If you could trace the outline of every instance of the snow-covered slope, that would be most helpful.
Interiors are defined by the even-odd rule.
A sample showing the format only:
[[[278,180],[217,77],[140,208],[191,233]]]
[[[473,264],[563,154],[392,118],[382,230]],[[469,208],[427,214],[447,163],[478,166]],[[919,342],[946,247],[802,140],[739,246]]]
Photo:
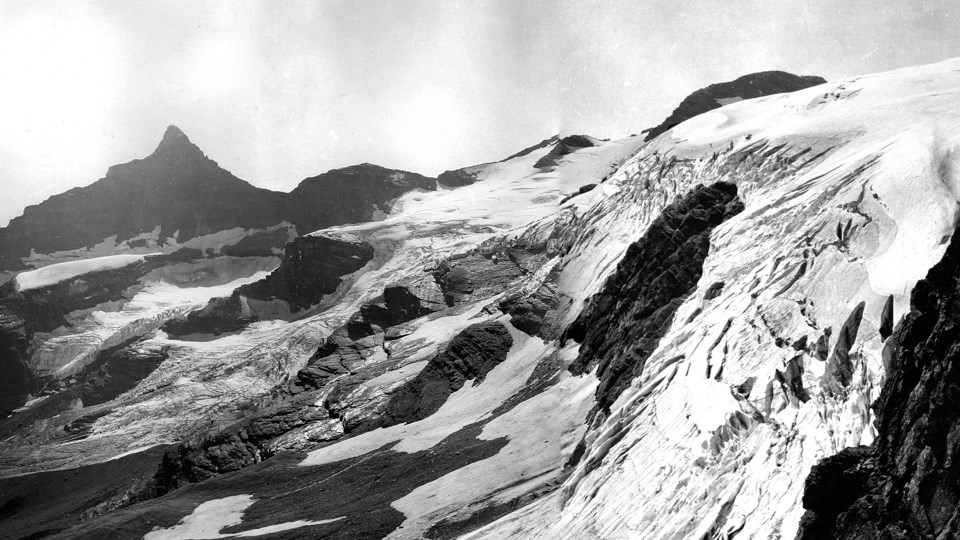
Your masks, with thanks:
[[[66,262],[49,265],[38,269],[17,274],[15,279],[17,291],[22,291],[44,287],[59,283],[84,274],[121,268],[144,260],[146,255],[120,254],[83,260]]]
[[[871,405],[884,378],[882,319],[900,320],[915,283],[941,258],[957,224],[960,194],[956,147],[960,141],[960,59],[807,88],[798,92],[735,102],[682,123],[646,144],[638,137],[581,147],[542,163],[554,145],[471,170],[472,185],[401,195],[383,221],[317,230],[313,235],[373,246],[373,258],[298,320],[257,321],[240,332],[200,342],[153,337],[170,355],[146,379],[111,402],[34,423],[0,444],[7,475],[95,463],[151,444],[179,444],[160,467],[148,500],[79,524],[61,536],[96,539],[106,531],[131,537],[171,537],[188,530],[215,537],[260,533],[280,537],[385,538],[794,538],[799,524],[804,481],[813,463],[850,445],[869,444],[875,435]],[[703,194],[716,187],[727,196],[717,203]],[[63,436],[79,424],[88,429],[82,438]],[[678,243],[676,251],[653,249]]]
[[[695,184],[723,180],[736,183],[747,208],[715,231],[698,290],[686,300],[641,376],[587,436],[586,453],[562,490],[474,534],[478,538],[700,538],[705,537],[792,538],[798,528],[803,482],[812,464],[848,446],[871,443],[874,433],[871,403],[884,376],[879,326],[884,303],[892,294],[895,321],[905,312],[912,287],[942,255],[956,225],[960,191],[957,146],[960,141],[960,61],[953,61],[831,83],[790,94],[739,102],[689,120],[646,146],[610,183],[611,193],[586,212],[581,230],[599,231],[587,241],[570,240],[575,246],[562,283],[582,298],[594,292],[609,265],[596,262],[617,259],[626,241],[637,236],[660,207]],[[817,358],[815,343],[832,328],[831,351],[846,320],[864,302],[862,319],[850,354],[855,370],[850,384],[840,392],[828,392],[823,377],[827,363]],[[807,402],[782,391],[774,370],[785,371],[793,358],[799,358]],[[704,294],[713,283],[723,283],[720,295],[708,300]],[[746,424],[734,420],[743,411],[756,413]]]

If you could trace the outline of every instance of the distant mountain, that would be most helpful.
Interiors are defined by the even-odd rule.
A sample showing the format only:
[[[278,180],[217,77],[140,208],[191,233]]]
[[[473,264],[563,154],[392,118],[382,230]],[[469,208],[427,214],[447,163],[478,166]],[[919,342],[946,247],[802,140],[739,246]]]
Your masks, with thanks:
[[[367,163],[329,171],[304,180],[289,194],[287,206],[284,215],[290,222],[295,224],[301,234],[338,224],[364,222],[389,213],[391,201],[414,189],[435,190],[438,180],[414,173],[390,169]]]
[[[256,187],[238,178],[208,157],[177,127],[169,126],[155,151],[148,157],[111,167],[105,177],[88,186],[75,188],[28,208],[5,228],[0,228],[0,270],[18,270],[26,268],[22,259],[30,255],[91,248],[115,236],[109,246],[117,251],[155,244],[160,247],[181,244],[195,238],[231,229],[262,230],[286,222],[294,226],[299,234],[334,225],[367,221],[389,210],[390,201],[412,189],[435,190],[436,180],[413,173],[365,164],[330,171],[305,180],[291,193],[276,192]],[[286,235],[272,235],[279,239],[278,250],[286,242]]]
[[[646,141],[651,140],[679,124],[693,117],[732,102],[770,95],[795,91],[825,83],[826,80],[818,76],[800,76],[781,71],[766,71],[746,75],[731,81],[713,84],[694,92],[685,98],[675,110],[659,125],[649,130],[646,135]]]
[[[148,157],[111,167],[105,177],[88,186],[75,188],[50,198],[38,205],[27,207],[22,216],[14,218],[6,228],[0,230],[0,268],[23,268],[19,258],[27,256],[30,252],[45,253],[91,247],[114,235],[119,243],[160,227],[157,243],[163,245],[169,238],[181,243],[195,237],[234,227],[261,228],[281,222],[286,195],[255,187],[237,178],[210,159],[177,128],[169,126],[156,150]]]

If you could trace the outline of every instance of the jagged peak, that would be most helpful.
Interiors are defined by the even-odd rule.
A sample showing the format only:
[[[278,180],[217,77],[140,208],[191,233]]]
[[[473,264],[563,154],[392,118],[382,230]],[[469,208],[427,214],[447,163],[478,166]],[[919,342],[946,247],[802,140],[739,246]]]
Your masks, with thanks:
[[[205,155],[187,136],[181,129],[174,125],[169,125],[166,129],[162,138],[158,146],[151,156],[161,156],[198,157],[205,157]]]

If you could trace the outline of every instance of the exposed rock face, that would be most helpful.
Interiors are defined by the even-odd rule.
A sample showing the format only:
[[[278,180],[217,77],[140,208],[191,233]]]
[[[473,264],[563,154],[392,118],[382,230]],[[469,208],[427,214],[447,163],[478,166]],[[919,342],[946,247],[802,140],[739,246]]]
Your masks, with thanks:
[[[173,336],[183,336],[193,334],[200,334],[217,335],[240,331],[256,319],[244,315],[238,292],[234,292],[230,297],[220,297],[211,299],[202,309],[190,312],[186,316],[172,319],[166,322],[161,326],[162,330]]]
[[[155,152],[146,158],[111,167],[105,177],[86,187],[75,188],[26,209],[5,228],[0,228],[0,269],[19,270],[25,268],[21,260],[34,250],[37,254],[92,247],[112,237],[116,245],[131,239],[130,248],[144,245],[146,241],[135,237],[159,230],[158,246],[163,246],[171,241],[182,243],[193,238],[231,229],[265,229],[286,222],[294,225],[301,235],[329,226],[369,221],[389,213],[393,200],[413,189],[435,190],[436,180],[422,175],[365,164],[333,170],[304,180],[290,193],[276,192],[255,187],[231,174],[209,158],[175,126],[169,126]],[[225,250],[226,254],[237,256],[268,256],[288,240],[283,229],[254,235]]]
[[[449,187],[460,187],[472,184],[477,181],[477,174],[479,167],[470,167],[461,169],[445,171],[439,175],[437,179],[438,183],[442,184]]]
[[[383,303],[366,304],[359,309],[364,322],[385,329],[416,319],[434,312],[445,306],[426,300],[418,296],[406,285],[396,284],[384,288]]]
[[[273,231],[259,233],[244,237],[238,243],[221,248],[221,253],[228,256],[241,257],[250,257],[271,256],[276,254],[276,250],[284,245],[288,240],[288,232],[286,228],[280,228]]]
[[[500,303],[500,308],[511,316],[511,323],[518,329],[530,335],[540,336],[546,340],[555,339],[559,334],[556,325],[557,304],[559,292],[554,284],[548,281],[529,296],[509,296]]]
[[[478,251],[442,261],[432,273],[443,294],[444,300],[448,306],[452,306],[502,291],[512,282],[524,274],[526,270],[517,264],[510,257],[494,254],[483,255]]]
[[[570,368],[574,374],[589,373],[596,365],[600,384],[596,392],[597,404],[600,410],[606,411],[620,394],[643,369],[647,358],[656,348],[681,302],[695,287],[702,274],[702,266],[710,247],[710,234],[712,229],[743,210],[743,204],[737,196],[737,187],[727,183],[717,183],[708,187],[699,187],[666,208],[652,223],[643,237],[631,245],[600,293],[593,297],[578,318],[565,332],[565,337],[581,342],[580,354]]]
[[[880,397],[874,404],[878,434],[873,446],[851,448],[818,463],[807,479],[802,503],[807,510],[797,537],[802,540],[825,538],[866,540],[876,538],[914,539],[927,538],[945,539],[960,537],[960,414],[960,350],[957,329],[960,324],[960,230],[956,230],[944,256],[914,288],[910,302],[911,310],[888,340],[889,351],[887,378]]]
[[[147,347],[134,344],[124,344],[113,349],[101,352],[97,361],[86,367],[80,377],[82,389],[80,393],[84,406],[96,405],[112,400],[124,392],[133,388],[167,358],[167,352],[160,346]]]
[[[35,390],[36,383],[28,365],[29,336],[24,317],[11,306],[0,303],[0,373],[4,374],[0,380],[0,418],[9,415],[12,410],[24,403],[30,393]]]
[[[780,71],[767,71],[742,76],[732,81],[710,85],[687,96],[675,110],[661,124],[647,131],[646,140],[649,141],[679,124],[702,113],[718,108],[730,100],[750,99],[775,94],[795,91],[825,83],[826,79],[816,76],[799,76]]]
[[[305,309],[320,302],[323,296],[335,292],[340,283],[342,277],[360,269],[373,259],[374,251],[370,245],[360,241],[352,241],[340,240],[322,236],[307,236],[296,238],[285,247],[283,260],[279,268],[262,280],[239,288],[239,293],[248,297],[263,300],[281,299],[287,302],[294,310]]]
[[[559,140],[555,146],[545,155],[535,163],[535,167],[540,168],[555,167],[559,159],[570,153],[580,149],[595,146],[595,142],[592,138],[582,135],[570,135]]]
[[[248,418],[208,435],[184,442],[165,454],[154,478],[159,496],[188,484],[202,481],[224,473],[236,471],[259,462],[272,454],[268,443],[289,431],[311,422],[316,422],[329,418],[328,410],[315,404],[318,398],[317,393],[306,393],[279,401],[253,414]],[[331,436],[335,438],[342,435],[343,431],[337,431]],[[318,438],[313,442],[320,442],[325,438]]]
[[[587,184],[580,187],[577,192],[567,196],[561,200],[561,204],[562,204],[578,196],[591,191],[598,185],[596,184]]]
[[[241,296],[258,300],[281,300],[287,303],[291,312],[301,311],[320,303],[324,296],[336,291],[343,277],[362,268],[373,259],[374,251],[370,245],[360,241],[349,241],[320,236],[306,236],[296,238],[285,246],[285,253],[280,266],[262,280],[242,286],[236,289],[231,296],[214,298],[204,308],[164,323],[163,330],[173,335],[205,334],[216,335],[239,331],[258,319],[256,314],[245,310]]]
[[[436,190],[436,179],[409,172],[394,170],[370,164],[362,164],[330,171],[304,180],[289,194],[287,215],[290,221],[296,224],[299,232],[305,233],[336,225],[369,221],[380,212],[383,216],[390,211],[393,200],[414,189]]]
[[[39,253],[90,247],[115,234],[118,243],[160,227],[160,241],[173,237],[180,243],[194,237],[236,227],[260,228],[280,223],[287,194],[257,188],[237,178],[208,158],[176,127],[170,125],[155,152],[146,158],[111,167],[104,178],[86,187],[76,188],[50,198],[39,205],[27,207],[22,216],[13,219],[7,227],[0,230],[0,268],[20,268],[20,258],[28,255],[32,249]]]
[[[296,392],[302,389],[321,389],[332,379],[339,375],[347,374],[382,347],[384,335],[379,327],[374,328],[363,323],[357,324],[358,319],[354,318],[327,338],[314,354],[306,366],[297,373],[297,382],[292,391]]]
[[[379,420],[382,426],[413,422],[427,417],[436,412],[452,393],[462,388],[466,381],[472,379],[474,385],[481,384],[487,373],[505,359],[513,341],[508,329],[498,321],[472,325],[456,336],[445,350],[432,359],[417,376],[394,393],[387,405],[384,414]]]

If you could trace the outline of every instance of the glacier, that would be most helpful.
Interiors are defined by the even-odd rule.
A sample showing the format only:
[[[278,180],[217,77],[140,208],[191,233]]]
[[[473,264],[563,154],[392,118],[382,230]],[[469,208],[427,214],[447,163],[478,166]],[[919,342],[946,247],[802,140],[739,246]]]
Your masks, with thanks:
[[[877,435],[872,408],[886,377],[880,319],[890,301],[894,323],[907,312],[913,287],[942,258],[959,220],[960,59],[940,63],[831,82],[786,94],[736,101],[690,119],[647,142],[637,136],[554,152],[552,144],[500,162],[470,168],[471,184],[404,193],[378,221],[324,228],[310,235],[369,244],[375,256],[318,305],[297,317],[265,318],[234,334],[187,341],[156,332],[149,342],[169,348],[169,357],[133,389],[94,409],[67,410],[0,441],[0,478],[98,464],[152,446],[229,439],[250,445],[250,411],[269,411],[304,398],[318,415],[286,428],[244,466],[79,524],[61,537],[94,538],[108,529],[144,538],[174,537],[211,512],[221,512],[214,526],[188,529],[212,538],[261,533],[402,538],[795,538],[803,511],[804,482],[815,463],[848,447],[871,444]],[[663,212],[699,187],[731,184],[744,208],[710,229],[709,249],[692,292],[681,296],[638,375],[606,406],[598,406],[599,357],[580,375],[570,370],[583,347],[565,332],[601,292],[616,298],[618,265]],[[417,421],[365,429],[465,328],[482,323],[503,324],[512,339],[508,354],[487,373],[453,391],[433,414]],[[345,338],[353,318],[395,284],[402,284],[432,312],[361,337]],[[156,309],[193,309],[241,284],[232,280],[190,297],[161,284],[148,285],[118,313],[97,315],[114,334],[125,336],[126,313],[156,294]],[[317,389],[292,391],[300,371],[316,362],[316,350],[333,341],[360,351]],[[378,481],[381,475],[391,481],[376,494],[338,495],[328,477],[355,487]],[[546,298],[542,325],[531,331],[516,303]],[[89,416],[90,436],[64,441],[63,426]],[[455,289],[435,276],[458,269],[470,285]]]

